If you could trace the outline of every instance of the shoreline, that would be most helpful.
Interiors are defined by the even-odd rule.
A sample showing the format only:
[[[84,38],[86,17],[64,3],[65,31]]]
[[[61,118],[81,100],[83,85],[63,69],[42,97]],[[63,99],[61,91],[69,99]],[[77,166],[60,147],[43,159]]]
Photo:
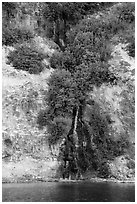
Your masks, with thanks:
[[[85,182],[90,182],[97,183],[101,182],[110,183],[135,183],[135,179],[133,180],[129,179],[131,180],[120,180],[111,178],[110,180],[110,178],[106,179],[105,178],[101,178],[97,177],[99,178],[83,179],[77,180],[61,179],[55,179],[57,178],[51,179],[42,179],[44,178],[33,179],[27,180],[29,179],[21,179],[21,178],[16,180],[4,179],[6,178],[2,179],[2,184],[10,184],[14,183],[12,184],[16,183],[14,184],[21,183],[33,183],[46,182],[44,183],[48,182],[52,182],[65,183],[70,183]]]

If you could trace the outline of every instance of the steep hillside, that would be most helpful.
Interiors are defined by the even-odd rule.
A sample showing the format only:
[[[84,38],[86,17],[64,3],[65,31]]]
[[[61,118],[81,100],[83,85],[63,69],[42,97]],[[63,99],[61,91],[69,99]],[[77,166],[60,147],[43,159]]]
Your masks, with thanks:
[[[39,110],[44,109],[46,105],[44,99],[47,88],[47,78],[49,77],[51,70],[48,69],[43,71],[40,75],[32,75],[24,71],[18,71],[11,66],[6,64],[7,51],[13,49],[12,47],[3,47],[3,60],[2,64],[3,70],[3,76],[2,85],[3,90],[2,94],[3,102],[2,100],[3,106],[3,143],[3,180],[6,181],[6,180],[15,181],[19,178],[24,176],[26,180],[30,178],[33,179],[33,177],[42,177],[46,175],[52,177],[51,168],[53,168],[53,174],[55,174],[53,165],[54,166],[58,165],[53,160],[53,156],[46,140],[46,129],[40,130],[38,129],[36,121]],[[49,172],[47,175],[47,171]]]
[[[125,50],[125,44],[119,44],[116,46],[114,46],[113,58],[110,62],[111,68],[114,69],[116,73],[120,76],[122,76],[123,82],[122,81],[118,84],[113,86],[109,86],[103,85],[100,89],[95,88],[92,97],[100,106],[104,114],[109,113],[109,119],[111,123],[110,128],[111,126],[110,136],[116,141],[123,137],[123,142],[127,138],[129,142],[128,150],[120,157],[116,157],[113,162],[111,160],[110,165],[111,172],[114,177],[119,179],[134,178],[134,168],[135,162],[134,164],[135,156],[135,124],[134,105],[135,95],[134,90],[135,82],[134,78],[135,66],[135,62],[134,58],[130,57]],[[121,147],[122,149],[122,144]]]
[[[53,146],[49,144],[48,139],[50,135],[46,127],[41,128],[38,123],[38,116],[40,112],[44,112],[47,106],[46,98],[48,90],[48,80],[52,72],[56,72],[57,71],[51,68],[50,59],[53,55],[55,53],[60,51],[59,47],[51,40],[36,35],[31,41],[34,47],[45,54],[45,59],[43,60],[44,68],[40,74],[31,74],[26,71],[14,69],[13,65],[8,63],[7,57],[10,51],[16,49],[18,45],[13,47],[3,46],[2,53],[2,129],[2,150],[3,166],[2,170],[3,182],[20,182],[40,180],[47,180],[60,177],[60,163],[58,160],[60,142]],[[127,47],[132,43],[131,37],[134,36],[134,25],[130,26],[125,35],[123,28],[116,34],[111,33],[110,35],[112,52],[112,57],[109,61],[109,69],[120,79],[114,84],[103,84],[98,88],[94,88],[90,95],[90,99],[94,101],[93,105],[87,104],[85,112],[85,121],[92,123],[94,130],[96,125],[97,112],[103,120],[101,121],[107,121],[107,126],[110,138],[119,145],[118,149],[112,149],[115,153],[115,157],[107,160],[110,170],[110,177],[122,180],[133,180],[135,173],[135,90],[135,60],[133,55],[132,57]],[[89,23],[92,18],[97,20],[102,19],[109,24],[111,21],[115,22],[115,17],[119,10],[124,8],[123,3],[118,3],[110,8],[92,15],[88,15]],[[90,170],[82,176],[88,179],[97,175],[97,173]],[[117,151],[123,151],[122,156],[117,156]],[[117,24],[113,26],[117,28]],[[102,172],[106,168],[102,168]]]

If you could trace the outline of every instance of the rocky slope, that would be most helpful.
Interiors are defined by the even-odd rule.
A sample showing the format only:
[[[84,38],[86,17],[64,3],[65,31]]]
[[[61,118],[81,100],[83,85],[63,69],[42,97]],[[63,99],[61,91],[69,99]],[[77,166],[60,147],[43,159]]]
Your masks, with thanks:
[[[3,145],[3,149],[2,153],[3,161],[2,166],[3,164],[3,181],[16,181],[21,178],[27,179],[30,178],[43,177],[50,178],[54,175],[55,177],[57,162],[53,160],[55,160],[53,153],[49,147],[46,140],[46,129],[40,130],[37,126],[36,122],[38,113],[40,109],[44,109],[46,105],[44,99],[47,88],[47,83],[46,81],[50,74],[51,70],[47,69],[43,71],[40,75],[31,75],[24,71],[18,71],[14,69],[11,65],[6,64],[7,59],[6,58],[8,51],[14,48],[8,47],[3,47],[2,60],[3,73],[2,86],[2,101],[3,113],[2,117],[3,121],[3,129],[2,133]]]

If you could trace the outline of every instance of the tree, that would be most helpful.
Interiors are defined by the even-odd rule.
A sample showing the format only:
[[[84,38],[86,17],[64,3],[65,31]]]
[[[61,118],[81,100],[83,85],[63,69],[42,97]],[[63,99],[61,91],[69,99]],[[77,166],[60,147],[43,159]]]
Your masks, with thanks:
[[[58,2],[59,3],[52,2],[48,3],[44,3],[43,7],[44,7],[43,11],[43,15],[46,20],[48,19],[49,21],[53,22],[54,26],[53,30],[54,36],[54,41],[60,46],[63,51],[67,44],[67,32],[72,26],[77,24],[80,19],[84,18],[85,15],[92,14],[96,11],[97,11],[101,8],[104,8],[113,4],[109,3],[99,3],[91,2],[87,3],[67,2],[62,2],[64,3]]]
[[[76,3],[62,2],[64,3],[58,2],[60,3],[51,2],[53,3],[46,3],[44,4],[44,8],[43,15],[45,19],[51,22],[53,22],[53,33],[54,42],[58,44],[62,49],[65,47],[66,43],[66,39],[67,25],[68,20],[69,22],[76,21],[76,20],[78,17],[77,5]]]
[[[89,97],[88,96],[92,89],[94,85],[98,86],[105,82],[109,81],[108,71],[104,66],[104,69],[97,64],[93,64],[89,67],[83,64],[77,67],[75,72],[71,73],[65,70],[60,70],[53,73],[49,81],[49,89],[47,97],[49,110],[49,115],[48,120],[52,122],[55,118],[61,116],[65,118],[70,117],[72,121],[70,130],[68,132],[65,142],[65,147],[64,154],[68,150],[68,155],[63,159],[66,161],[68,160],[70,163],[74,161],[78,172],[82,170],[84,171],[89,166],[89,162],[85,154],[87,151],[84,149],[88,149],[88,153],[92,155],[93,154],[91,142],[91,136],[89,130],[88,124],[84,120],[83,116],[84,116],[85,109],[88,102]],[[67,147],[71,145],[71,150]],[[65,162],[65,169],[67,164]],[[81,163],[81,158],[83,160]],[[91,157],[88,159],[91,160]]]
[[[98,28],[96,27],[96,20],[95,20],[92,28],[91,27],[92,22],[88,23],[89,19],[85,19],[83,24],[79,24],[72,30],[68,36],[68,41],[69,43],[66,48],[65,51],[53,56],[51,59],[51,65],[55,70],[51,76],[48,83],[49,84],[49,88],[47,96],[47,100],[48,110],[46,114],[46,120],[45,124],[52,125],[52,121],[58,117],[70,117],[72,122],[70,129],[66,135],[61,150],[63,154],[64,170],[69,169],[69,172],[73,172],[78,176],[80,176],[81,172],[86,170],[89,166],[93,165],[92,158],[96,156],[94,151],[92,147],[91,134],[89,125],[84,119],[84,115],[86,106],[89,102],[89,93],[92,92],[94,86],[100,86],[104,83],[112,83],[117,80],[114,75],[109,70],[109,66],[108,61],[111,57],[111,53],[110,44],[109,40],[106,40],[104,36],[104,31],[100,30],[97,35],[93,35],[92,29]],[[104,131],[102,128],[100,131]],[[51,137],[53,136],[51,132]],[[102,139],[100,142],[102,143]]]

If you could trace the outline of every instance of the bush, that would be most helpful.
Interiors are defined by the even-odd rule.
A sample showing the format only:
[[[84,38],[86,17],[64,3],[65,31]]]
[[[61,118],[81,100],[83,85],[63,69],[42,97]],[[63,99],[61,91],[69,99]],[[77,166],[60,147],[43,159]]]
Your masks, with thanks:
[[[48,137],[48,141],[50,145],[54,145],[63,139],[67,134],[70,129],[71,125],[71,120],[70,118],[59,116],[61,117],[56,117],[53,119],[50,112],[49,112],[48,108],[45,110],[40,110],[37,117],[37,122],[39,129],[42,129],[45,125],[47,128],[47,132],[49,133]]]
[[[10,29],[6,27],[7,28],[3,28],[2,31],[2,45],[11,46],[12,44],[17,42],[18,41],[14,38],[14,34],[13,30]]]
[[[135,3],[134,2],[130,3],[132,2],[127,2],[123,4],[122,7],[119,8],[119,18],[121,21],[125,21],[129,23],[131,23],[135,21]]]
[[[37,122],[39,129],[41,129],[49,123],[49,117],[48,119],[49,115],[48,110],[49,109],[43,110],[44,109],[40,110],[37,116]]]
[[[135,57],[135,41],[134,37],[131,39],[130,39],[129,43],[126,48],[127,52],[128,52],[129,56],[134,57]]]
[[[2,44],[8,46],[12,46],[12,45],[17,43],[21,43],[25,41],[27,41],[33,38],[34,37],[34,33],[28,29],[24,28],[13,28],[15,29],[11,28],[5,27],[2,30]]]
[[[56,144],[63,139],[67,135],[70,128],[71,120],[67,118],[59,117],[57,118],[56,118],[51,122],[50,123],[47,127],[47,129],[50,134],[48,138],[48,141],[50,145],[54,145]]]
[[[104,178],[108,178],[109,177],[111,173],[110,172],[109,165],[108,165],[106,160],[103,160],[100,164],[98,170],[98,176]]]
[[[26,44],[25,45],[21,45],[17,47],[17,49],[9,53],[8,57],[8,63],[12,63],[13,67],[17,69],[27,71],[31,74],[37,74],[41,72],[43,70],[44,66],[42,63],[43,58],[44,60],[44,55],[35,50],[34,48]]]
[[[128,164],[127,162],[127,167],[130,169],[135,169],[135,161],[133,160],[129,160]]]

